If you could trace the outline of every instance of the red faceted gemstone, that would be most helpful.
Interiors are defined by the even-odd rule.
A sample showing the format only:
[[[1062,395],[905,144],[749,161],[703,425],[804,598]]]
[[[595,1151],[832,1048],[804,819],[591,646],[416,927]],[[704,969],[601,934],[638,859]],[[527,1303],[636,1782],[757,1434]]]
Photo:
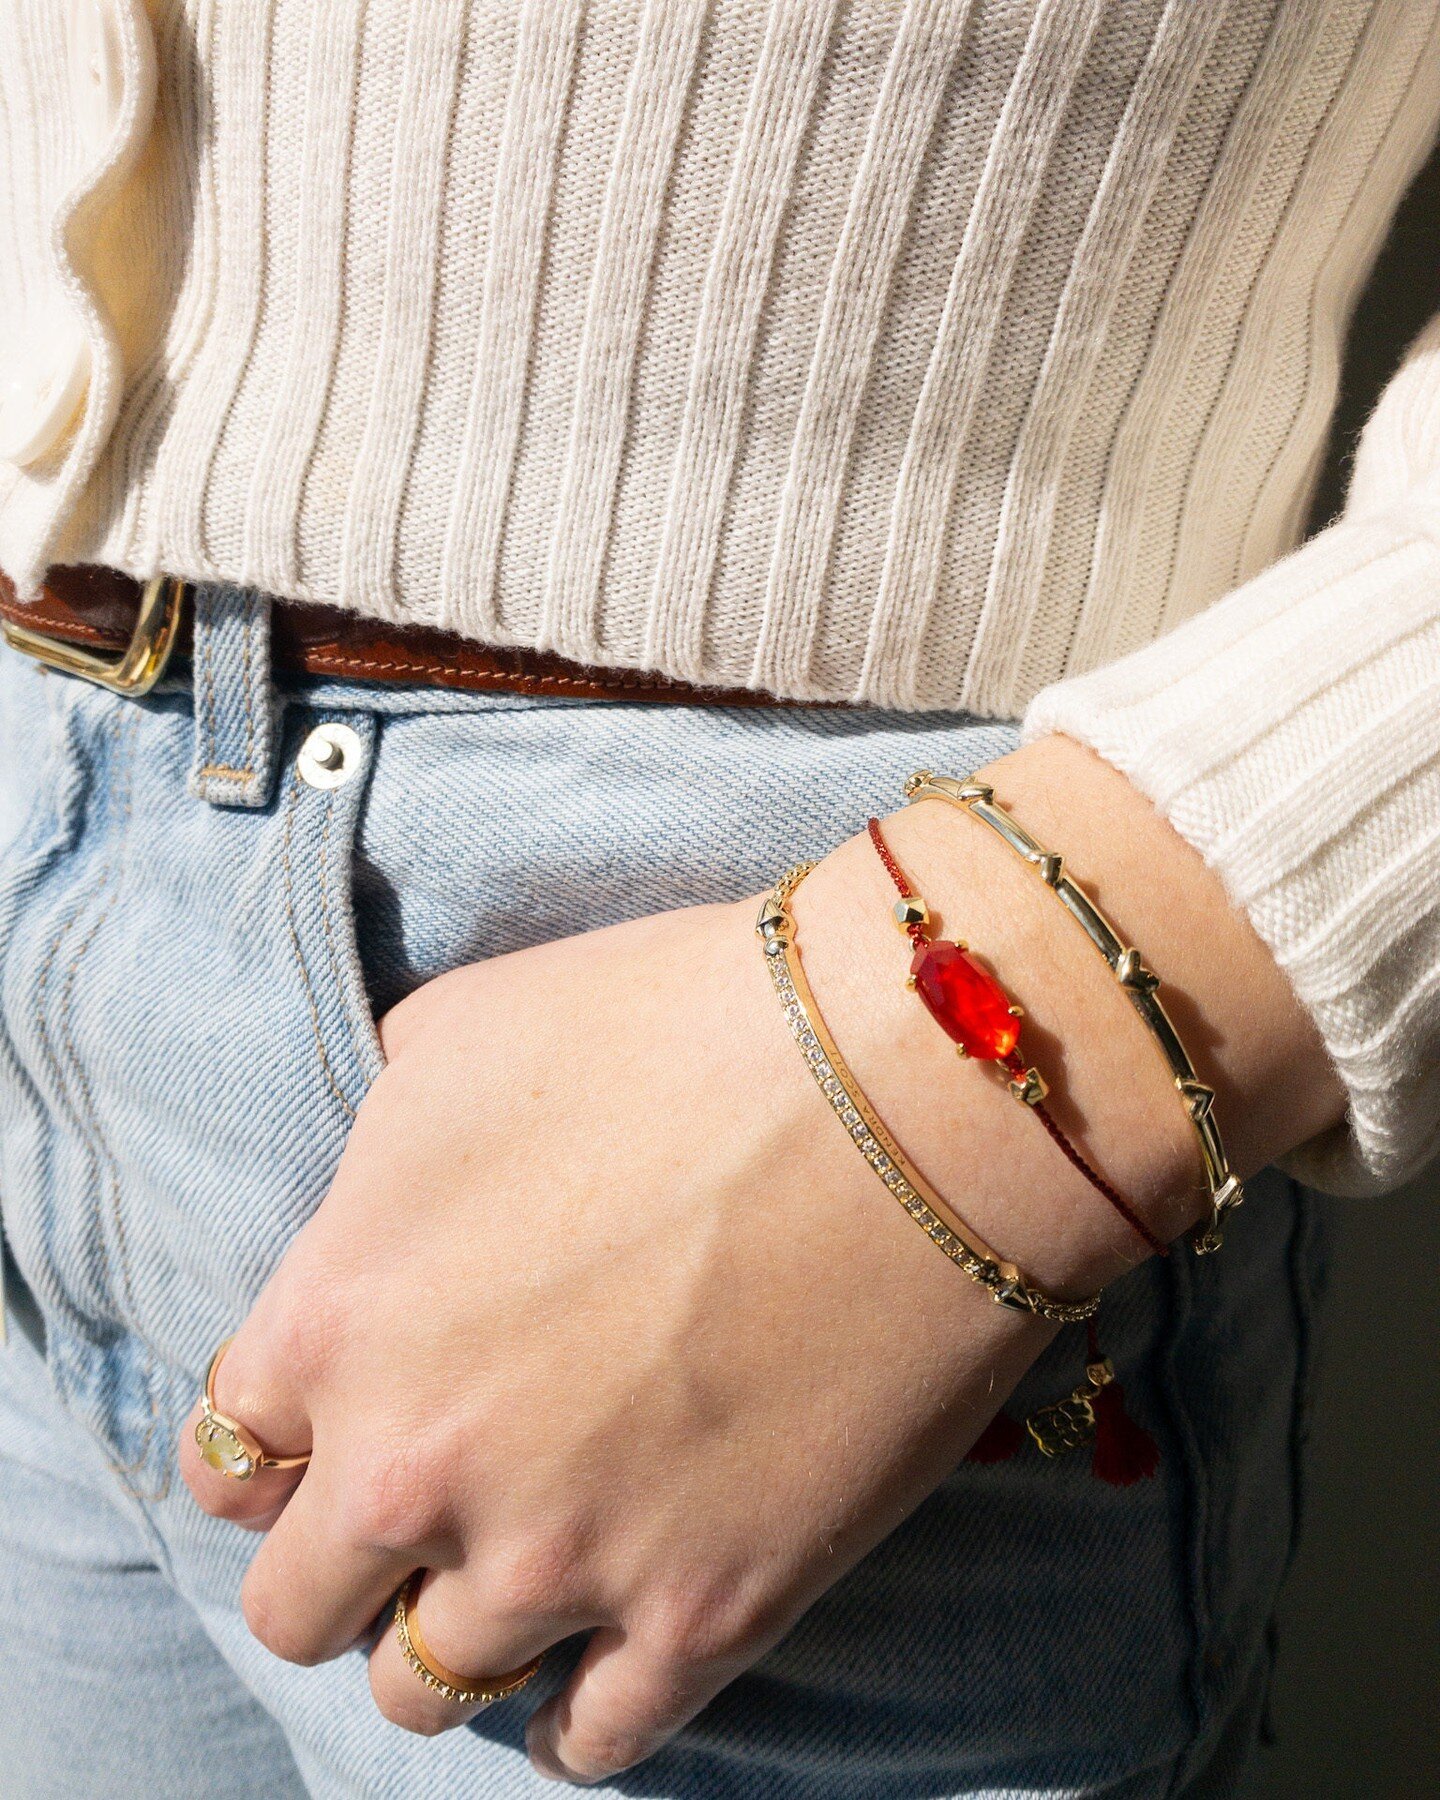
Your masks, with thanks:
[[[945,1032],[971,1056],[986,1060],[1003,1060],[1018,1042],[1020,1021],[1009,1012],[1010,1002],[999,984],[954,941],[936,941],[919,944],[910,965],[916,992]]]

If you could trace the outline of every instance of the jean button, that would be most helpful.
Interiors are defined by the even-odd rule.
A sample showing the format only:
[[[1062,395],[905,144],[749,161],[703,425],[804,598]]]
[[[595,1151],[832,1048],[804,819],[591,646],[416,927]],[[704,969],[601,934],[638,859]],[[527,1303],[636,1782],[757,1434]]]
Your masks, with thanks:
[[[363,753],[361,740],[352,728],[341,723],[324,723],[314,728],[304,740],[297,758],[297,771],[301,779],[314,788],[323,790],[337,788],[349,780],[360,766]]]

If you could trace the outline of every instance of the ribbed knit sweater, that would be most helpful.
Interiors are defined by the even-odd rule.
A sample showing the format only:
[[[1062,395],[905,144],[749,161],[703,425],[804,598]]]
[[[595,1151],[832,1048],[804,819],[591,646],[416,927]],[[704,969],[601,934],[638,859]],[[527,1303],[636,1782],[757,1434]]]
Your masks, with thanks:
[[[0,386],[47,381],[56,343],[78,345],[83,396],[59,440],[0,469],[0,564],[26,593],[56,560],[221,580],[578,659],[794,696],[1018,717],[1086,739],[1134,780],[1219,871],[1312,1010],[1352,1099],[1347,1129],[1298,1153],[1290,1166],[1334,1191],[1383,1191],[1435,1151],[1440,1125],[1440,331],[1417,346],[1366,432],[1345,517],[1293,554],[1330,417],[1348,309],[1440,117],[1440,0],[222,0],[0,0]]]

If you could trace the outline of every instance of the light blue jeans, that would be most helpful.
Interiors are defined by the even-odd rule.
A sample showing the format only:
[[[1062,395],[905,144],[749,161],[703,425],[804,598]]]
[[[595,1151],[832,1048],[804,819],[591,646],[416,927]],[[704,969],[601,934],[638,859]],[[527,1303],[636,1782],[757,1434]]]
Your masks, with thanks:
[[[575,1646],[553,1655],[533,1688],[437,1740],[409,1736],[375,1712],[360,1652],[305,1669],[274,1659],[245,1629],[236,1595],[256,1538],[200,1512],[175,1474],[174,1445],[214,1342],[237,1325],[325,1187],[380,1056],[373,1018],[402,994],[453,965],[657,908],[757,891],[800,853],[821,853],[887,805],[917,764],[962,772],[1011,746],[1015,730],[954,715],[636,705],[317,683],[272,689],[260,603],[202,591],[195,671],[134,702],[0,654],[0,1169],[10,1329],[0,1366],[0,1786],[8,1800],[318,1795],[515,1800],[556,1791],[531,1773],[521,1748],[525,1713],[559,1681]],[[923,1507],[819,1602],[788,1637],[658,1756],[599,1791],[669,1800],[934,1800],[962,1796],[1234,1794],[1264,1704],[1272,1610],[1297,1528],[1300,1447],[1323,1250],[1314,1200],[1275,1172],[1256,1181],[1219,1257],[1154,1259],[1112,1290],[1104,1329],[1132,1410],[1161,1443],[1157,1478],[1120,1491],[1092,1477],[1086,1455],[962,1464]],[[347,780],[325,791],[297,777],[300,743],[326,719],[352,726],[363,749]],[[1080,1379],[1084,1333],[1063,1330],[1012,1400],[1016,1417]]]

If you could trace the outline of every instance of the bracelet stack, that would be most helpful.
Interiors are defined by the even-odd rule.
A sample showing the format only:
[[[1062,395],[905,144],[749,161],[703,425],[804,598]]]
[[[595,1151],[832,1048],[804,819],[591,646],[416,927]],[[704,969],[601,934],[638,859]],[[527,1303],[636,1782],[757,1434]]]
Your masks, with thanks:
[[[1242,1183],[1231,1173],[1213,1111],[1214,1090],[1198,1079],[1195,1068],[1158,996],[1159,981],[1136,948],[1126,946],[1107,918],[1064,869],[1062,856],[1043,847],[994,801],[993,789],[981,780],[957,780],[922,770],[909,777],[903,790],[908,803],[936,797],[957,806],[988,827],[1039,874],[1106,961],[1134,1007],[1155,1038],[1196,1133],[1210,1197],[1210,1217],[1191,1234],[1195,1253],[1208,1255],[1222,1246],[1225,1216],[1244,1200]]]
[[[828,1032],[802,969],[789,903],[793,893],[815,864],[805,862],[787,871],[764,901],[757,923],[772,980],[791,1032],[825,1098],[881,1182],[943,1252],[1000,1304],[1058,1322],[1081,1322],[1093,1316],[1099,1304],[1097,1295],[1075,1303],[1049,1296],[993,1250],[966,1225],[907,1158],[867,1100]]]
[[[1127,1416],[1112,1365],[1100,1350],[1094,1322],[1101,1296],[1072,1300],[1050,1294],[982,1239],[924,1177],[879,1118],[827,1028],[803,969],[790,901],[814,862],[788,869],[762,903],[756,927],[774,988],[792,1036],[825,1100],[881,1183],[938,1248],[1000,1305],[1060,1324],[1087,1324],[1086,1380],[1065,1398],[1032,1414],[1024,1423],[1034,1444],[1048,1457],[1093,1441],[1095,1474],[1121,1486],[1155,1472],[1159,1450],[1151,1436]],[[907,983],[963,1056],[996,1065],[1012,1097],[1035,1115],[1070,1163],[1153,1251],[1164,1256],[1166,1247],[1131,1204],[1081,1153],[1046,1106],[1048,1084],[1019,1051],[1023,1012],[962,940],[935,939],[928,905],[913,888],[873,818],[867,823],[871,840],[899,894],[893,918],[913,946]],[[1069,875],[1059,854],[1045,849],[995,803],[990,785],[917,771],[904,785],[907,802],[936,797],[958,806],[999,835],[1050,887],[1101,953],[1159,1045],[1197,1136],[1210,1197],[1210,1215],[1190,1238],[1198,1255],[1220,1247],[1225,1216],[1244,1199],[1241,1184],[1230,1170],[1212,1108],[1214,1090],[1201,1081],[1158,996],[1158,979]],[[969,1454],[977,1463],[1005,1460],[1025,1441],[1025,1432],[1002,1411]]]

